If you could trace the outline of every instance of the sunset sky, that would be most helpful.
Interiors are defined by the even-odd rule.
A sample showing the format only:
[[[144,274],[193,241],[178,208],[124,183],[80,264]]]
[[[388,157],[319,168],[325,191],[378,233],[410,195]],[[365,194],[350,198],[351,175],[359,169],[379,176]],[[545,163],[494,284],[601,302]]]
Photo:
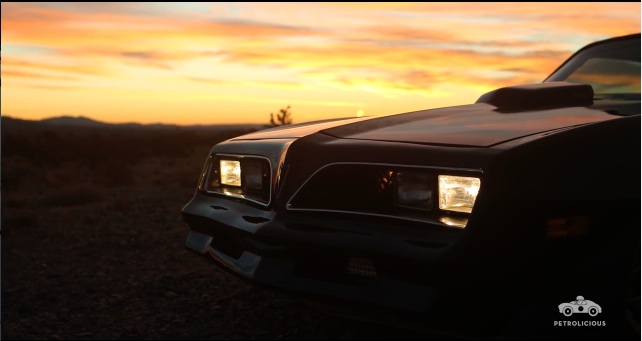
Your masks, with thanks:
[[[541,81],[577,49],[590,42],[615,36],[640,32],[640,3],[381,3],[50,3],[3,3],[1,7],[2,95],[2,115],[26,119],[38,119],[62,115],[83,116],[106,122],[174,123],[179,124],[268,123],[270,114],[290,104],[295,123],[328,118],[384,115],[473,102],[482,94],[497,87]]]

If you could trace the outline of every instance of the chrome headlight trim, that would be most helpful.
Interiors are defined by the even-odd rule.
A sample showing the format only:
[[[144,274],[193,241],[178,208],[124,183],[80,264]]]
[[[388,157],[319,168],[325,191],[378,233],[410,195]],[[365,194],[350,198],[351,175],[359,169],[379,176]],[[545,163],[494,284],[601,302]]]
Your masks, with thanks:
[[[202,176],[202,181],[199,185],[199,189],[209,194],[221,195],[225,197],[229,197],[241,199],[261,205],[266,207],[270,205],[272,201],[272,195],[274,190],[273,186],[274,182],[274,171],[271,159],[267,157],[258,155],[239,154],[217,153],[209,155],[208,164],[205,168],[205,172]],[[219,167],[219,162],[215,161],[221,159],[221,158],[240,161],[244,159],[259,159],[267,161],[269,168],[269,177],[268,175],[269,182],[267,186],[268,193],[268,201],[262,201],[249,197],[245,194],[241,194],[228,191],[218,191],[210,190],[208,184],[212,182],[213,171],[212,167]],[[236,187],[243,189],[242,185],[241,187]]]

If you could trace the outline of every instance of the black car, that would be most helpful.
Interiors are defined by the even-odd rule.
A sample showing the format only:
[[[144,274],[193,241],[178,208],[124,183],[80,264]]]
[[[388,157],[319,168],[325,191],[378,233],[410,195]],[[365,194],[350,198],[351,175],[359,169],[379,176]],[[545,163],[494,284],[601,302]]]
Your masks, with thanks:
[[[202,171],[195,195],[181,211],[190,228],[185,246],[201,254],[207,254],[234,272],[259,283],[286,290],[331,310],[354,316],[468,336],[524,336],[629,330],[639,339],[640,289],[640,139],[640,33],[594,42],[575,53],[542,83],[505,87],[483,95],[474,104],[412,112],[390,116],[320,121],[267,129],[229,140],[213,146]],[[566,318],[557,307],[580,295],[600,305],[602,312],[594,318],[585,313]]]

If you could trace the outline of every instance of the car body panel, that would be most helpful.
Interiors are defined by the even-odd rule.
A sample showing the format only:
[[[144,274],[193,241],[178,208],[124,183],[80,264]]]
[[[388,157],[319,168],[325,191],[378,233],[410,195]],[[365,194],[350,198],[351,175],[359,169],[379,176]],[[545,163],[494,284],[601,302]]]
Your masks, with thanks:
[[[323,130],[327,134],[342,138],[427,144],[435,144],[461,146],[488,147],[509,140],[547,131],[617,118],[603,111],[579,107],[573,108],[554,108],[545,110],[513,112],[508,113],[497,111],[495,107],[481,103],[471,105],[440,109],[436,109],[376,118],[366,121],[349,124]]]

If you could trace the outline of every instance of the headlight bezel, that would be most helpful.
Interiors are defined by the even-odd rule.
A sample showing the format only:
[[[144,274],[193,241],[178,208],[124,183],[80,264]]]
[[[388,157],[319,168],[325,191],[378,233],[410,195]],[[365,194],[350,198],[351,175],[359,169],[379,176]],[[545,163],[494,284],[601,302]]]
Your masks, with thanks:
[[[483,170],[476,168],[443,167],[426,165],[397,164],[368,162],[333,162],[325,165],[316,170],[303,182],[286,203],[286,208],[291,211],[325,212],[332,213],[382,217],[437,224],[460,229],[465,228],[472,213],[443,210],[439,209],[438,202],[438,175],[445,175],[477,178],[483,181]],[[424,204],[418,205],[406,202],[400,202],[396,192],[399,191],[398,180],[398,174],[404,172],[417,174],[426,173],[424,177],[420,176],[415,178],[429,179],[430,184],[421,186],[420,192],[426,193],[431,190],[432,198]],[[337,177],[344,178],[354,178],[349,176],[345,177],[341,174],[364,174],[355,178],[358,182],[357,187],[344,187],[351,182],[336,181]],[[378,189],[376,199],[366,195],[372,191],[372,181],[366,179],[374,179],[374,184]],[[366,194],[353,194],[363,192],[355,190],[364,186]],[[420,194],[414,197],[420,199],[424,197]]]
[[[273,176],[274,172],[270,158],[258,155],[216,153],[209,156],[204,171],[201,175],[201,181],[198,188],[199,190],[208,194],[221,195],[228,197],[245,200],[251,202],[264,206],[270,206],[272,199]],[[222,181],[221,176],[221,161],[238,162],[240,168],[239,181],[239,185],[227,184]],[[256,167],[257,163],[261,167],[262,187],[257,189],[255,178],[251,186],[248,186],[248,172],[251,168]]]

